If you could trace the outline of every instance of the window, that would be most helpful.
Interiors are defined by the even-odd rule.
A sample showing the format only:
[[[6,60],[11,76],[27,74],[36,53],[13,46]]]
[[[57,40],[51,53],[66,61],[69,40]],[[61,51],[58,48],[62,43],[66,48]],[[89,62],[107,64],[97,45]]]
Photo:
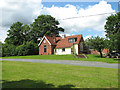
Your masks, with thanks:
[[[46,46],[46,45],[44,45],[44,53],[46,53],[46,49],[47,51]]]
[[[73,43],[77,41],[77,38],[69,38],[69,43]]]
[[[62,48],[62,52],[66,51],[65,50],[65,48]]]
[[[46,43],[46,40],[44,40],[44,43]]]

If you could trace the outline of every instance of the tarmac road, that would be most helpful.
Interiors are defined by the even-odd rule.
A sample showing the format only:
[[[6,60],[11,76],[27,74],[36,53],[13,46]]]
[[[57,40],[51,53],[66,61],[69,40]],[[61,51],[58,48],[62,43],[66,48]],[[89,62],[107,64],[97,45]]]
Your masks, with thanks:
[[[114,64],[101,62],[89,61],[81,61],[67,60],[51,60],[37,59],[0,59],[0,61],[15,61],[28,62],[41,63],[48,63],[61,64],[73,65],[86,66],[93,67],[97,67],[110,68],[114,68],[118,69],[119,68],[120,70],[120,64]]]

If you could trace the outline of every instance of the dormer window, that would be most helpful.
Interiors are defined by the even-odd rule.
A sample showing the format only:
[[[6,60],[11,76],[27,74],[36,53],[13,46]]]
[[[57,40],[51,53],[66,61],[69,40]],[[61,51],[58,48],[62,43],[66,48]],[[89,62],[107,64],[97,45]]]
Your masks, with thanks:
[[[69,38],[68,41],[69,39],[69,43],[73,43],[77,41],[77,38]]]
[[[44,40],[44,43],[46,43],[46,40]]]

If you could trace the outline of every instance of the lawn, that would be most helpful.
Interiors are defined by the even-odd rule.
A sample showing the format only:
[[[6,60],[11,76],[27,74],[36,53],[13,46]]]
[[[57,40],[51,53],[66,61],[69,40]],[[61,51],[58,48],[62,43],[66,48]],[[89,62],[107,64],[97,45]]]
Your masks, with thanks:
[[[2,61],[2,87],[5,88],[118,88],[118,69],[105,68],[97,67],[90,67],[78,66],[70,65],[52,64],[38,63],[24,62],[6,61]]]
[[[89,61],[96,61],[100,62],[113,63],[118,63],[119,60],[118,59],[110,58],[101,58],[100,56],[92,54],[88,54],[88,58],[87,59],[85,58],[75,58],[74,55],[36,55],[22,56],[15,56],[7,57],[3,57],[4,60],[5,58],[8,59],[16,59],[14,58],[21,59],[46,59],[59,60],[76,60]]]

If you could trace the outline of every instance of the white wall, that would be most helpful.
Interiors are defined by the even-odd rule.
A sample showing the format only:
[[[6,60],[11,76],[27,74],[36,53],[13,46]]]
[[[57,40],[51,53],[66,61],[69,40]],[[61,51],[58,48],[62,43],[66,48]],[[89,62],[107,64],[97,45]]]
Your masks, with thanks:
[[[56,51],[56,53],[54,54],[58,55],[71,54],[71,48],[65,48],[65,51],[62,52],[62,48],[57,48]]]
[[[74,47],[74,48],[75,51],[74,51],[77,55],[78,53],[78,44],[75,44]]]

